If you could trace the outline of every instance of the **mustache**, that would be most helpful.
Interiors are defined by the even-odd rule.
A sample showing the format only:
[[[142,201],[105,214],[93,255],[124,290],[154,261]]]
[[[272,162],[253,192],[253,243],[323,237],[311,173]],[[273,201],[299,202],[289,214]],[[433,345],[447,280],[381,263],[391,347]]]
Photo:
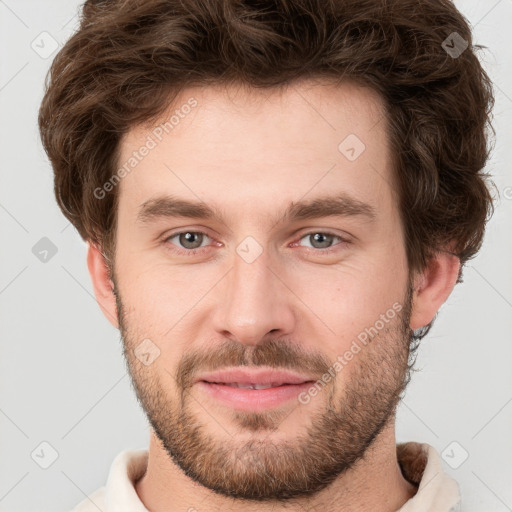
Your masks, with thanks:
[[[269,367],[273,369],[285,369],[303,373],[321,376],[328,371],[331,363],[323,354],[307,352],[297,343],[286,340],[278,340],[270,339],[255,346],[250,347],[232,340],[228,340],[218,347],[210,348],[208,352],[192,350],[184,356],[176,371],[175,379],[181,389],[186,389],[191,386],[197,374],[201,372],[211,372],[227,367]]]

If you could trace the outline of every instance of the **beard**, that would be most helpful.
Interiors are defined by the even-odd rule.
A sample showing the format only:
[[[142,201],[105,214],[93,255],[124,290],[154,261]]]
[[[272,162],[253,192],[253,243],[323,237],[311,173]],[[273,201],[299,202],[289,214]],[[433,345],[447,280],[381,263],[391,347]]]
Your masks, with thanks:
[[[176,369],[169,371],[156,363],[145,367],[133,354],[141,338],[136,335],[138,325],[129,325],[117,284],[113,278],[124,355],[137,397],[157,438],[173,462],[192,480],[220,495],[241,500],[265,502],[282,502],[301,497],[312,497],[354,466],[364,455],[395,414],[397,406],[410,379],[413,332],[409,327],[412,304],[412,286],[409,282],[402,309],[354,357],[324,389],[306,405],[302,404],[255,413],[231,410],[229,423],[224,413],[220,416],[217,407],[202,403],[194,393],[194,379],[199,373],[227,367],[267,367],[292,370],[323,376],[334,363],[321,354],[303,352],[299,344],[279,339],[268,339],[253,347],[229,340],[214,349],[208,344],[202,351],[190,350],[184,353]],[[286,439],[273,437],[284,420],[299,407],[299,418],[305,418],[301,433]],[[176,393],[172,394],[168,377],[172,377]],[[212,431],[212,424],[220,428],[217,436]]]

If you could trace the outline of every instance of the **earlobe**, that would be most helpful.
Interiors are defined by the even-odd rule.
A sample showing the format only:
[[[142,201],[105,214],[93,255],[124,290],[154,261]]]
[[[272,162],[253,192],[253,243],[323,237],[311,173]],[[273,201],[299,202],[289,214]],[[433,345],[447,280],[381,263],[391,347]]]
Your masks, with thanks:
[[[114,286],[109,274],[107,263],[105,257],[101,251],[96,245],[89,242],[88,244],[87,263],[93,286],[96,299],[104,315],[114,327],[119,328],[116,301],[114,291]]]
[[[458,257],[450,252],[442,251],[433,256],[423,271],[417,275],[414,281],[414,287],[413,302],[411,316],[411,329],[415,330],[429,324],[433,319],[438,310],[447,299],[452,291],[458,279],[460,266],[460,261]]]

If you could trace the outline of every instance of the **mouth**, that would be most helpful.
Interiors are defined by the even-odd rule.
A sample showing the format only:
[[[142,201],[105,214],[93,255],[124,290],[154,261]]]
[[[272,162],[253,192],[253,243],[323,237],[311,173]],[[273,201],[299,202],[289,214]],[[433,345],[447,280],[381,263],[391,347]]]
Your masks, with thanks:
[[[265,389],[274,388],[282,386],[292,386],[297,384],[285,383],[270,383],[266,384],[248,383],[233,383],[217,382],[201,381],[210,384],[215,384],[244,389],[258,390]]]
[[[267,387],[274,387],[284,385],[295,385],[316,380],[315,377],[286,370],[281,370],[260,368],[256,369],[240,368],[232,368],[200,375],[195,382],[201,381],[216,384],[234,385],[238,387],[262,386]]]
[[[196,381],[196,385],[209,396],[215,400],[233,409],[255,412],[262,411],[284,405],[293,399],[297,399],[298,395],[310,387],[315,381],[312,377],[286,371],[266,370],[251,371],[244,369],[233,369],[201,376]]]

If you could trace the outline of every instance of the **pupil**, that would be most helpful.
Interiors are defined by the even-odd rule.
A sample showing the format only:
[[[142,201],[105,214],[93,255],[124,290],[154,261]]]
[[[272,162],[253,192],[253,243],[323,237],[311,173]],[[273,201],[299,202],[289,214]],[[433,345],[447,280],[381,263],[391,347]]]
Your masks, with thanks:
[[[192,249],[199,247],[200,247],[201,243],[201,238],[200,238],[202,235],[198,233],[194,233],[188,232],[181,235],[180,236],[180,242],[184,247]],[[199,243],[197,246],[197,239],[194,243],[194,237],[199,237]],[[189,245],[191,244],[192,246]]]
[[[315,246],[315,243],[320,243],[322,249],[323,248],[328,247],[330,242],[330,239],[331,235],[326,235],[321,233],[317,233],[313,235],[312,234],[314,241],[313,246]]]

